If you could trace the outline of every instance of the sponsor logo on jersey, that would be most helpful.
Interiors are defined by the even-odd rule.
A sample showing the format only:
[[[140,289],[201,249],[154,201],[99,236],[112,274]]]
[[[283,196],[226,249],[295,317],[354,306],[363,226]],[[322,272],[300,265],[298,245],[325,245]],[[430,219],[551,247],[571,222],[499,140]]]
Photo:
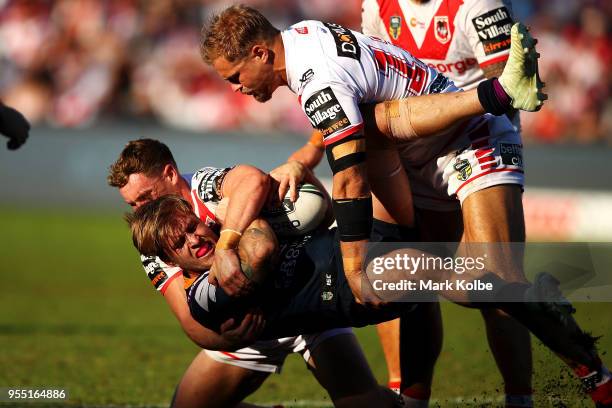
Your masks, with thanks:
[[[457,160],[453,167],[458,172],[457,177],[457,179],[461,181],[465,181],[470,177],[472,173],[472,169],[471,165],[467,159],[457,159]]]
[[[327,87],[322,90],[317,92],[305,102],[304,109],[313,127],[317,128],[326,137],[340,130],[347,128],[351,124],[331,88]]]
[[[334,284],[333,281],[333,275],[329,273],[326,273],[323,277],[323,289],[321,294],[321,298],[324,303],[326,303],[332,301],[334,296],[333,291]]]
[[[143,263],[144,268],[147,275],[156,289],[159,289],[167,279],[168,277],[161,266],[155,260],[152,256],[151,258],[144,260]]]
[[[300,88],[303,88],[306,84],[310,82],[314,76],[314,71],[311,69],[309,69],[303,73],[299,81],[300,81]]]
[[[417,20],[414,16],[410,20],[410,26],[413,27],[417,27],[417,26],[422,29],[426,28],[425,27],[425,23]]]
[[[429,94],[433,94],[442,92],[442,91],[448,87],[450,80],[446,77],[443,75],[438,73],[435,78],[432,82],[429,87]]]
[[[428,67],[429,66],[435,69],[439,72],[444,73],[451,73],[455,72],[459,74],[462,74],[471,69],[479,68],[478,61],[474,58],[467,58],[459,61],[445,63],[445,62],[435,64],[433,63],[428,63]]]
[[[401,16],[395,15],[394,15],[390,17],[389,22],[389,33],[391,37],[396,41],[399,37],[401,33]]]
[[[303,35],[308,34],[308,27],[295,27],[294,30],[298,33]]]
[[[501,158],[503,164],[512,166],[523,167],[522,152],[522,145],[518,144],[500,143],[499,146],[499,150]]]
[[[334,23],[323,23],[325,27],[326,27],[330,30],[336,44],[337,52],[338,56],[352,58],[358,60],[360,59],[360,47],[354,34],[348,29]]]
[[[447,43],[451,38],[449,24],[449,16],[434,16],[434,32],[436,40],[442,44]]]
[[[205,202],[212,201],[219,201],[221,198],[221,185],[224,178],[229,169],[230,168],[223,169],[210,167],[206,167],[197,171],[193,177],[193,184],[197,189],[198,196]]]
[[[510,48],[510,33],[512,25],[512,20],[506,7],[501,7],[483,14],[473,19],[472,22],[483,45],[485,54],[490,55]]]
[[[294,284],[296,272],[296,267],[299,266],[298,260],[303,251],[304,245],[312,238],[309,234],[297,241],[287,242],[281,242],[280,245],[279,254],[280,264],[278,268],[279,273],[275,274],[274,287],[278,289],[285,289],[289,288]]]

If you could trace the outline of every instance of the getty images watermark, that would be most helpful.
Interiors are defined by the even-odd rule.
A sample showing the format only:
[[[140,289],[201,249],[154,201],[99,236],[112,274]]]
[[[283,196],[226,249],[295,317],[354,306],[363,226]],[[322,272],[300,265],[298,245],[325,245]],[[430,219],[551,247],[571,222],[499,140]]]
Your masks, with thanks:
[[[371,270],[374,275],[381,275],[388,271],[392,271],[396,276],[408,274],[413,276],[420,272],[426,276],[426,272],[437,271],[451,272],[457,275],[461,275],[467,272],[483,273],[486,269],[485,262],[488,254],[474,257],[466,256],[449,256],[443,257],[422,253],[404,253],[397,252],[387,255],[373,257]],[[493,284],[476,279],[472,280],[460,279],[447,279],[440,281],[425,278],[413,280],[404,279],[394,282],[381,279],[374,279],[371,283],[374,289],[378,291],[392,290],[409,291],[437,291],[458,290],[462,291],[485,290],[493,291]]]
[[[557,301],[562,297],[577,301],[612,301],[612,243],[410,243],[376,243],[369,246],[366,261],[366,283],[380,299],[387,302],[398,301],[418,302],[436,301],[440,298],[458,301],[494,302]],[[533,284],[534,289],[529,291],[529,299],[514,294],[524,292],[510,290],[516,282]]]

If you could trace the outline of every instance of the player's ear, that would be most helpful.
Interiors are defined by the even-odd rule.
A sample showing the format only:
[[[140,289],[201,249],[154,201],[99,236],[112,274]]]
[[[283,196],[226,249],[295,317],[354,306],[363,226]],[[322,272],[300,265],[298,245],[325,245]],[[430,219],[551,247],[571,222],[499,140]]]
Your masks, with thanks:
[[[177,169],[171,164],[166,164],[163,169],[162,172],[162,177],[163,177],[170,181],[171,183],[176,184],[177,180],[178,180],[179,176]]]
[[[267,62],[269,57],[270,57],[270,50],[263,44],[255,44],[251,49],[251,54],[252,58],[261,62],[265,63]]]

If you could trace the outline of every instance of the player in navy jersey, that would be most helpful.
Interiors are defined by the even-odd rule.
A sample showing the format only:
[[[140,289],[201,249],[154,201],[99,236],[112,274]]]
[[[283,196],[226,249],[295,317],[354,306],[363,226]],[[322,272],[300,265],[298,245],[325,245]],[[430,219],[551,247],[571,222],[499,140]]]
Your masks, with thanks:
[[[165,196],[141,207],[129,218],[134,244],[143,253],[157,256],[170,263],[186,267],[199,274],[187,297],[192,315],[199,322],[213,330],[218,330],[222,321],[230,317],[238,319],[252,307],[261,307],[266,320],[266,326],[260,335],[265,338],[303,333],[339,326],[351,325],[357,327],[389,320],[414,307],[411,303],[390,302],[373,308],[358,303],[343,273],[338,238],[334,230],[318,233],[311,237],[307,236],[298,241],[281,243],[279,254],[277,240],[271,228],[262,220],[255,220],[244,232],[239,247],[245,275],[260,283],[259,290],[246,297],[233,297],[209,282],[209,271],[214,262],[215,252],[200,256],[200,248],[216,243],[219,237],[196,217],[187,203],[179,197]],[[492,284],[492,293],[480,292],[478,298],[457,286],[454,290],[437,290],[452,301],[479,308],[498,307],[522,323],[573,368],[585,367],[593,373],[584,383],[597,403],[612,403],[611,375],[599,358],[594,346],[594,339],[583,331],[571,320],[559,318],[559,308],[568,308],[568,303],[560,297],[529,301],[534,293],[552,289],[550,281],[538,280],[535,285],[509,282],[485,270],[475,275],[471,269],[460,274],[443,272],[440,267],[419,268],[418,278],[399,269],[390,268],[386,271],[409,280],[429,279],[438,282],[481,279]],[[388,224],[381,236],[395,240],[399,238],[397,225]],[[486,303],[500,298],[513,300],[500,303]]]
[[[303,336],[298,335],[253,342],[263,323],[258,313],[247,313],[240,319],[227,321],[220,334],[204,327],[191,317],[186,300],[186,293],[192,286],[195,276],[189,269],[167,264],[159,257],[140,254],[144,269],[153,285],[162,295],[188,337],[204,349],[195,358],[179,383],[172,405],[174,407],[192,406],[225,407],[233,406],[248,407],[252,405],[240,402],[257,389],[271,373],[280,372],[286,357],[293,352],[301,354],[318,380],[326,389],[337,406],[352,407],[358,406],[369,407],[375,400],[392,407],[396,400],[379,387],[350,328],[336,328]],[[187,200],[192,211],[206,226],[218,232],[221,224],[241,228],[241,222],[251,223],[248,217],[255,218],[268,198],[273,180],[266,174],[251,166],[241,165],[225,168],[204,167],[190,176],[181,176],[171,152],[165,144],[151,139],[140,139],[128,143],[110,169],[108,179],[110,185],[117,188],[127,204],[136,209],[150,201],[167,194],[177,194]],[[289,163],[274,170],[274,176],[283,182],[289,174],[309,172],[298,163]],[[198,254],[203,257],[216,250],[211,246],[203,246]],[[318,180],[311,176],[309,182],[319,184]]]

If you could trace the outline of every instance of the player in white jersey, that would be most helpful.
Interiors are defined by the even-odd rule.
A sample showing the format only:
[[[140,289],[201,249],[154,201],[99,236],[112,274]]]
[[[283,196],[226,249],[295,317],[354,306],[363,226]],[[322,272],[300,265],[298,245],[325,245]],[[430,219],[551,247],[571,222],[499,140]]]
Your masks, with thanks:
[[[367,35],[375,36],[386,40],[407,50],[413,55],[449,78],[459,87],[465,89],[475,88],[479,82],[485,79],[500,75],[508,57],[510,46],[510,30],[513,23],[510,9],[504,0],[364,0],[362,6],[362,32]]]
[[[462,89],[474,89],[481,81],[501,75],[509,55],[512,20],[510,4],[501,0],[364,0],[362,6],[362,30],[364,34],[382,38],[409,51],[413,55],[445,75]],[[530,340],[526,329],[499,310],[482,310],[486,326],[488,340],[504,381],[507,406],[529,406],[531,402],[531,377],[532,369]],[[411,146],[403,147],[405,157],[404,164],[410,178],[414,196],[416,216],[420,224],[435,232],[424,235],[428,240],[452,241],[460,238],[460,231],[455,227],[465,224],[469,227],[474,224],[462,222],[461,210],[446,192],[449,186],[433,182],[439,176],[434,165],[424,166],[409,159]],[[479,150],[465,143],[449,154],[464,149],[463,157],[472,162],[478,160],[478,155],[493,146],[510,146],[520,160],[521,138],[511,133],[497,137]],[[399,321],[379,325],[379,333],[388,364],[398,360],[393,354],[399,353]],[[404,392],[411,393],[408,387],[417,388],[411,396],[425,398],[427,393],[419,392],[418,382],[432,383],[426,379],[431,372],[438,353],[434,353],[425,367],[407,367]],[[523,176],[508,178],[497,172],[488,173],[476,170],[471,177],[486,181],[481,188],[507,183],[522,184]],[[512,240],[522,240],[521,234],[507,233],[508,226],[498,225],[501,231],[495,236],[476,236],[468,233],[465,237],[481,240],[507,236]],[[439,318],[423,325],[424,332],[436,335],[436,328],[440,327]],[[485,166],[489,168],[493,158],[500,160],[500,155],[485,155]],[[520,129],[518,112],[513,112],[511,116],[516,129]],[[400,378],[397,366],[390,365],[395,378]],[[511,219],[512,224],[523,224],[521,219]],[[413,326],[414,322],[406,321],[404,325]],[[414,313],[407,320],[416,318]],[[439,160],[443,154],[433,158]]]
[[[289,337],[252,343],[263,327],[262,317],[256,313],[249,314],[239,324],[227,323],[221,335],[205,328],[191,318],[186,301],[186,293],[193,281],[192,274],[177,267],[168,265],[156,257],[142,256],[143,267],[156,289],[161,292],[186,333],[193,341],[204,349],[194,360],[184,375],[176,391],[172,407],[205,406],[210,407],[251,406],[240,402],[258,388],[271,372],[279,372],[288,353],[299,352],[309,364],[318,381],[324,386],[337,406],[366,406],[383,397],[350,328],[331,329],[317,334]],[[229,201],[223,215],[224,226],[233,217],[248,219],[257,215],[268,196],[271,182],[269,177],[257,169],[243,165],[223,169],[207,167],[196,172],[189,180],[180,176],[171,152],[163,143],[149,139],[141,139],[128,144],[110,169],[108,181],[111,186],[117,187],[127,203],[135,208],[166,194],[178,194],[190,203],[196,215],[209,226],[218,230],[217,206],[223,196]],[[205,247],[200,255],[204,256],[213,248]],[[313,176],[308,182],[319,183]]]
[[[437,132],[451,138],[467,134],[482,124],[479,120],[464,121],[460,126],[451,126],[458,120],[487,112],[502,114],[512,106],[532,110],[538,110],[543,99],[535,72],[527,73],[523,62],[529,58],[529,68],[535,64],[535,50],[524,28],[517,28],[525,38],[528,57],[523,56],[523,49],[518,50],[517,62],[506,76],[478,88],[478,92],[449,94],[457,90],[448,79],[414,58],[407,52],[381,40],[370,38],[334,24],[306,20],[281,33],[258,11],[245,6],[231,6],[214,18],[202,29],[201,57],[237,90],[265,103],[279,86],[288,86],[296,93],[305,112],[313,125],[321,131],[334,177],[333,196],[334,213],[338,223],[345,273],[358,300],[377,303],[377,299],[363,296],[369,287],[362,287],[362,261],[372,225],[372,197],[366,176],[364,124],[358,104],[444,92],[443,98],[425,98],[423,105],[429,112],[429,121],[418,129],[430,135]],[[381,111],[379,126],[387,138],[398,137],[408,140],[422,135],[411,124],[414,103],[409,98],[397,103],[374,108]],[[402,225],[413,223],[408,182],[404,176],[404,185],[400,187],[400,180],[394,180],[396,192],[379,191],[378,199],[386,200],[395,197],[393,215]],[[221,254],[225,268],[214,268],[211,276],[233,294],[230,286],[223,282],[229,276],[240,273],[237,257],[230,260]],[[433,145],[441,145],[443,138],[438,136],[428,138]],[[224,244],[229,237],[227,232],[221,239]]]
[[[512,20],[509,8],[500,0],[364,0],[362,11],[362,30],[364,34],[384,39],[403,48],[465,89],[472,89],[482,80],[501,74],[509,55]],[[507,167],[496,165],[508,159],[499,154],[502,147],[521,164],[521,138],[504,126],[490,124],[469,137],[457,140],[441,139],[439,144],[420,141],[401,144],[400,150],[404,167],[409,175],[419,225],[428,229],[420,233],[423,240],[453,241],[461,239],[462,213],[454,194],[459,192],[462,199],[482,189],[503,184],[523,185],[522,165]],[[509,405],[531,405],[531,359],[529,335],[523,327],[498,310],[482,310],[492,350],[503,377]],[[420,362],[405,368],[403,392],[425,404],[430,392],[432,368],[441,348],[404,344],[404,353],[417,353],[424,349],[429,350],[430,358],[423,358],[422,354],[415,355],[411,361]],[[399,321],[383,323],[378,329],[388,365],[390,386],[399,388],[400,369],[397,364],[399,351]],[[432,303],[412,314],[404,324],[412,328],[418,318],[424,333],[430,333],[427,343],[441,344],[431,339],[442,337],[439,308]],[[312,167],[318,163],[324,152],[319,138],[314,134],[312,140],[290,157]],[[500,230],[478,235],[468,230],[466,239],[485,240],[509,237],[511,241],[523,240],[520,227],[508,232],[509,226],[499,226]],[[486,224],[496,227],[496,222],[485,220],[479,224],[465,222],[466,228],[483,231],[479,225]],[[419,318],[418,313],[425,313],[427,308],[432,308],[427,319]],[[520,220],[511,220],[511,225],[522,225],[522,216],[516,215]],[[520,269],[518,262],[514,262],[513,269]]]

